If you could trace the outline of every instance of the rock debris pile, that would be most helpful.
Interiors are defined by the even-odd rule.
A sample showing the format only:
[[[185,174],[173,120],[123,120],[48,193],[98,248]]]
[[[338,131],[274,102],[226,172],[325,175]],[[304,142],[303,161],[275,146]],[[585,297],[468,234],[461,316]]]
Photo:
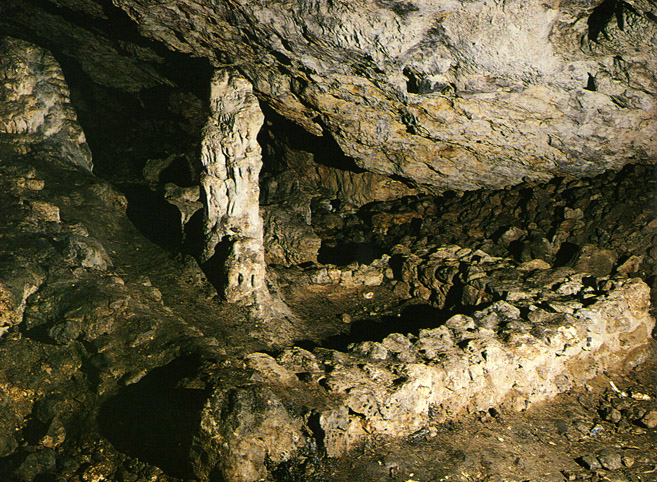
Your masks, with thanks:
[[[500,291],[491,294],[501,299],[469,314],[456,314],[437,326],[413,333],[391,333],[380,341],[356,342],[345,352],[318,347],[310,352],[297,347],[283,351],[276,359],[263,353],[247,356],[247,365],[254,370],[253,383],[226,391],[218,389],[206,406],[200,439],[213,441],[202,448],[214,452],[201,460],[216,460],[230,480],[257,480],[266,475],[266,460],[279,465],[307,451],[317,433],[310,425],[318,422],[321,435],[317,449],[333,457],[342,455],[346,450],[378,434],[401,438],[435,424],[491,409],[525,410],[531,403],[545,400],[581,384],[608,369],[621,365],[647,343],[656,323],[649,313],[650,291],[641,279],[596,278],[570,269],[552,269],[530,262],[521,265],[456,246],[437,250],[433,257],[433,268],[448,268],[464,262],[477,273],[476,280],[487,280]],[[329,408],[308,409],[306,398],[282,394],[289,393],[321,393]],[[256,406],[268,407],[263,415]],[[446,285],[438,283],[437,294]]]

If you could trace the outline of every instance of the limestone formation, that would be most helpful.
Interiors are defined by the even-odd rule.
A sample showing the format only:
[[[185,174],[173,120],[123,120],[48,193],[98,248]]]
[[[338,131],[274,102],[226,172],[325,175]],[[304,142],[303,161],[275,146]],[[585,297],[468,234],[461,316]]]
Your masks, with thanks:
[[[1,482],[74,481],[439,480],[587,480],[598,477],[644,479],[652,473],[657,411],[654,344],[657,250],[655,152],[655,4],[647,0],[490,1],[486,0],[303,0],[297,1],[4,0],[0,5],[0,31],[32,39],[40,46],[0,36],[0,478]],[[436,192],[517,183],[504,191]],[[630,160],[640,162],[594,178],[570,178],[617,167]],[[94,151],[96,172],[74,111],[73,103]],[[259,181],[262,145],[267,151],[266,179]],[[181,236],[163,241],[163,225]],[[182,53],[175,53],[139,34],[158,39]],[[209,109],[200,100],[211,86]]]
[[[216,65],[234,65],[253,83],[255,91],[273,109],[317,135],[332,135],[345,153],[365,169],[447,189],[470,189],[507,186],[525,179],[545,179],[554,175],[590,175],[623,165],[630,157],[655,161],[657,126],[655,111],[657,7],[648,0],[578,2],[470,1],[334,1],[272,2],[268,0],[211,3],[180,0],[160,4],[141,0],[116,0],[117,4],[135,20],[141,32],[183,52],[208,58]]]
[[[61,159],[90,171],[93,167],[90,150],[86,143],[85,135],[77,121],[77,117],[69,98],[69,90],[60,67],[50,52],[30,43],[9,37],[0,38],[0,142],[8,145],[20,152],[25,152],[31,148],[38,147],[52,153],[54,158]]]
[[[299,214],[287,210],[280,206],[267,206],[262,209],[265,228],[265,259],[268,265],[273,264],[287,266],[293,266],[317,261],[317,257],[321,244],[321,239],[314,233],[312,229]]]
[[[225,281],[223,292],[227,301],[232,302],[262,303],[267,296],[263,239],[263,224],[259,209],[259,175],[262,164],[261,150],[257,140],[257,135],[262,125],[264,118],[248,81],[234,71],[218,70],[212,81],[210,105],[211,115],[204,129],[203,134],[201,161],[203,165],[202,184],[205,194],[205,245],[201,260],[207,261],[214,257],[223,265]]]
[[[239,387],[217,387],[204,408],[192,455],[196,475],[204,482],[215,467],[230,482],[251,482],[267,477],[268,470],[317,450],[335,458],[372,436],[405,437],[435,424],[502,407],[511,411],[523,411],[536,402],[546,400],[581,384],[605,370],[624,366],[648,342],[656,320],[649,314],[650,298],[648,285],[638,279],[599,280],[598,289],[583,285],[581,275],[558,270],[538,270],[532,278],[501,286],[507,297],[469,315],[456,314],[439,326],[420,330],[418,334],[391,333],[380,341],[368,341],[352,344],[347,351],[317,348],[311,352],[293,346],[275,358],[260,352],[245,357],[251,373]],[[504,264],[511,270],[514,263],[456,247],[447,247],[440,252],[443,265],[452,261],[471,262],[486,272]],[[314,432],[320,425],[319,447],[313,449],[308,436]]]

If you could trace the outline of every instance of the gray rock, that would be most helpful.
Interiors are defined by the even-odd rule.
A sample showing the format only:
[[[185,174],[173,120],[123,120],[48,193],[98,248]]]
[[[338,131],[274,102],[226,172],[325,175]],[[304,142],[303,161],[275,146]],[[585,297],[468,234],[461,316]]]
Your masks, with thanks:
[[[97,239],[92,238],[75,234],[71,234],[59,241],[63,255],[69,263],[86,268],[104,271],[113,265],[112,261],[104,247]]]
[[[603,468],[610,470],[617,470],[623,467],[621,454],[612,450],[604,450],[598,455],[598,459]]]
[[[14,472],[14,476],[21,482],[31,482],[39,475],[54,470],[56,465],[55,453],[50,449],[42,449],[30,454],[26,456],[24,460]]]
[[[622,419],[622,415],[620,411],[615,408],[611,407],[607,407],[602,410],[601,414],[604,420],[614,423],[619,423]]]
[[[13,453],[18,447],[18,443],[14,435],[18,428],[20,422],[12,412],[11,407],[4,406],[0,406],[0,457],[5,457]]]
[[[275,466],[291,459],[306,442],[302,429],[302,421],[290,414],[277,396],[269,389],[263,386],[251,385],[225,392],[221,387],[209,398],[201,414],[200,431],[194,441],[191,454],[191,460],[195,475],[205,482],[213,471],[219,470],[226,481],[254,482],[266,478],[268,471],[267,467]]]
[[[181,187],[171,183],[167,183],[164,187],[164,196],[167,201],[179,209],[181,216],[181,223],[183,228],[196,212],[202,209],[203,205],[200,200],[200,186],[195,186]]]
[[[12,327],[18,325],[23,321],[23,317],[28,297],[35,293],[45,280],[45,273],[37,266],[20,257],[8,256],[0,262],[0,337]]]
[[[74,320],[67,320],[60,323],[56,324],[49,328],[48,333],[49,338],[56,343],[61,344],[66,344],[70,343],[79,337],[81,333],[81,328],[78,322]]]
[[[284,4],[263,0],[235,4],[202,4],[181,0],[167,5],[134,0],[118,0],[114,2],[139,24],[141,32],[167,44],[172,49],[210,59],[215,66],[237,63],[265,102],[315,135],[330,134],[348,156],[354,158],[360,167],[379,173],[399,175],[419,183],[454,189],[503,186],[527,179],[543,179],[556,174],[594,174],[610,167],[618,167],[633,157],[654,158],[657,124],[651,110],[654,105],[655,59],[653,44],[657,28],[648,16],[653,10],[649,1],[634,1],[623,13],[624,23],[611,19],[602,26],[588,20],[602,13],[587,3],[549,4],[501,4],[482,1],[441,3],[417,1],[408,9],[391,8],[389,2],[366,2],[356,5],[346,0],[316,4],[305,2]]]

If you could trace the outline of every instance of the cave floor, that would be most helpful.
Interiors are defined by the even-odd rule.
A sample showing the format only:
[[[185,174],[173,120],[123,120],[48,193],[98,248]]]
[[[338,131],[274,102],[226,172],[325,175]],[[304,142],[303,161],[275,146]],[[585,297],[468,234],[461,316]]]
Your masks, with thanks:
[[[657,481],[657,432],[640,420],[644,413],[657,410],[657,344],[652,343],[635,358],[633,367],[624,372],[600,375],[585,385],[560,395],[554,400],[537,404],[525,412],[497,411],[482,412],[457,421],[431,425],[403,439],[376,437],[341,458],[307,461],[280,467],[274,475],[280,481],[464,481]],[[376,329],[391,331],[381,323],[382,317],[393,318],[419,301],[402,300],[390,286],[362,287],[322,286],[292,283],[285,290],[285,300],[297,317],[272,325],[251,318],[246,309],[222,303],[193,260],[181,255],[174,256],[151,244],[133,241],[116,246],[115,258],[125,263],[116,267],[127,278],[143,279],[145,275],[161,291],[167,307],[207,337],[213,337],[229,357],[259,350],[277,351],[289,345],[346,347],[348,343],[377,337]],[[156,480],[184,480],[156,470],[142,469],[156,476]],[[128,453],[119,457],[132,460]],[[128,477],[122,480],[148,480]]]
[[[204,401],[207,380],[235,383],[227,366],[258,350],[274,354],[294,345],[311,349],[318,346],[344,350],[352,343],[380,339],[392,332],[416,331],[427,326],[413,324],[416,319],[440,319],[466,308],[464,300],[436,299],[387,275],[378,283],[360,282],[324,284],[309,282],[308,270],[271,270],[277,285],[295,316],[271,321],[253,319],[246,309],[222,303],[193,258],[167,250],[151,242],[128,221],[126,199],[105,183],[42,161],[8,156],[2,166],[3,251],[8,253],[2,260],[19,281],[37,276],[36,289],[25,301],[23,325],[10,326],[0,341],[1,380],[5,389],[0,398],[7,416],[0,422],[15,431],[1,442],[15,445],[11,454],[0,459],[0,479],[52,481],[192,481],[186,461],[192,430]],[[657,481],[657,348],[653,340],[645,350],[636,353],[623,370],[606,373],[548,402],[533,404],[525,413],[494,409],[441,423],[436,421],[405,438],[390,439],[376,435],[341,458],[308,457],[281,464],[270,475],[277,481],[553,481],[570,480]],[[655,224],[637,242],[649,256]],[[407,245],[418,253],[428,242],[421,232]],[[634,220],[652,207],[646,201],[632,204]],[[649,282],[655,279],[643,264],[633,270]],[[88,324],[76,326],[80,309]],[[468,238],[446,240],[468,245]],[[355,267],[350,273],[354,280],[359,272]]]
[[[639,423],[630,421],[637,411],[656,410],[655,395],[657,388],[656,346],[653,342],[645,355],[646,361],[625,375],[613,374],[599,376],[582,387],[560,395],[554,400],[532,406],[525,412],[483,412],[461,422],[440,424],[412,435],[402,440],[378,440],[343,458],[331,461],[309,480],[418,481],[533,481],[657,481],[657,434]],[[646,394],[650,394],[651,400],[642,400]]]

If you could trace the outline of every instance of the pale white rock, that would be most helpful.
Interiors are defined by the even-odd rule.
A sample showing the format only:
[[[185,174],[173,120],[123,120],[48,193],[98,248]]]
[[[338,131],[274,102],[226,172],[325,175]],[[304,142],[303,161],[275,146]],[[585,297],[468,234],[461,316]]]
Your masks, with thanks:
[[[551,397],[589,379],[606,368],[618,365],[632,351],[648,342],[656,321],[649,314],[650,299],[648,286],[640,280],[627,280],[618,283],[615,288],[586,308],[580,307],[550,323],[536,323],[536,329],[530,332],[530,323],[525,330],[518,325],[499,327],[497,331],[482,329],[472,333],[471,325],[452,320],[445,326],[420,332],[419,338],[414,344],[404,335],[393,333],[382,342],[391,352],[411,354],[419,350],[426,359],[424,363],[379,357],[374,350],[365,349],[365,343],[357,345],[346,359],[329,358],[326,353],[319,353],[330,367],[325,384],[332,392],[345,396],[344,402],[356,415],[364,418],[366,432],[405,436],[424,426],[430,419],[445,420],[467,411],[486,410],[499,404],[520,407]],[[506,303],[503,311],[499,306],[497,311],[516,317],[516,309]],[[369,376],[375,363],[377,378]],[[475,318],[481,318],[483,314],[475,313]],[[456,346],[453,340],[461,340]]]
[[[208,261],[214,256],[217,246],[221,243],[226,258],[223,262],[226,278],[223,293],[227,301],[261,304],[269,297],[265,281],[266,269],[263,244],[263,224],[259,208],[259,175],[262,164],[261,150],[256,137],[265,119],[249,82],[233,70],[216,70],[211,83],[210,116],[203,130],[201,161],[203,166],[202,183],[205,194],[205,244],[201,261]]]
[[[213,468],[219,469],[225,481],[256,481],[267,477],[267,471],[299,454],[308,443],[310,434],[321,428],[321,436],[314,440],[331,457],[338,457],[367,438],[383,435],[398,437],[407,436],[432,423],[455,419],[466,414],[502,406],[519,411],[536,402],[546,400],[579,384],[608,369],[621,366],[649,342],[656,321],[650,316],[650,288],[640,279],[618,279],[605,294],[600,294],[588,307],[574,306],[572,314],[551,314],[549,319],[525,319],[518,307],[502,301],[469,317],[454,316],[444,325],[420,331],[417,337],[394,332],[380,342],[368,341],[351,346],[346,353],[318,347],[311,352],[298,348],[287,349],[276,359],[264,353],[252,353],[244,359],[252,371],[237,388],[217,386],[202,411],[200,427],[193,444],[192,459],[195,473],[200,480],[207,481]],[[502,322],[493,329],[476,326],[475,322],[494,312]]]

